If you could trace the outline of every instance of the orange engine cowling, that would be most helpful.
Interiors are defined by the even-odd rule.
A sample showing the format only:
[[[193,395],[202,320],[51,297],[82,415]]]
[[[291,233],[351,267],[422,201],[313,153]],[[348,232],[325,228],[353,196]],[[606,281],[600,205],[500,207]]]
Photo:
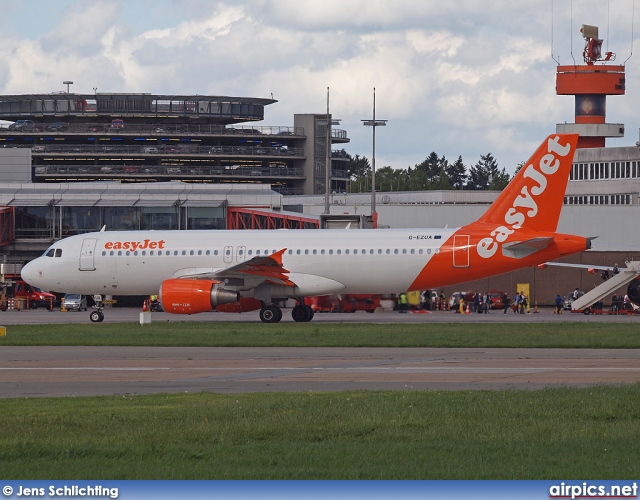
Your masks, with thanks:
[[[178,314],[192,314],[214,310],[218,305],[231,303],[239,300],[239,293],[234,291],[218,288],[218,282],[211,280],[206,280],[178,278],[179,279],[166,279],[161,285],[159,293],[159,299],[164,310],[169,313]]]

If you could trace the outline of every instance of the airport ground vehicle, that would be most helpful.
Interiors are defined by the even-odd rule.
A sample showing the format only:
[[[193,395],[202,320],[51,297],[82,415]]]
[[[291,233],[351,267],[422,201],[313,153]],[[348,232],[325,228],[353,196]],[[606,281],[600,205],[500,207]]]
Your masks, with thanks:
[[[491,298],[491,309],[502,309],[504,305],[502,301],[502,298],[505,292],[496,290],[491,290],[487,292]]]
[[[71,310],[80,311],[87,311],[87,297],[84,295],[72,293],[67,293],[64,297],[64,306],[66,310],[73,311]]]
[[[574,300],[574,292],[570,292],[565,296],[564,301],[563,309],[565,310],[569,310],[569,312],[572,308],[571,305]],[[585,292],[579,291],[578,296],[578,298],[583,296]]]
[[[51,308],[52,306],[57,300],[56,296],[52,293],[46,292],[21,280],[14,281],[12,294],[14,299],[21,299],[25,301],[24,306],[32,309],[36,309],[39,307],[44,307]]]
[[[374,312],[376,308],[380,306],[380,296],[369,294],[347,294],[345,295],[331,295],[308,297],[305,298],[304,303],[312,308],[314,312],[338,312],[352,313],[359,310],[363,310],[370,313]]]

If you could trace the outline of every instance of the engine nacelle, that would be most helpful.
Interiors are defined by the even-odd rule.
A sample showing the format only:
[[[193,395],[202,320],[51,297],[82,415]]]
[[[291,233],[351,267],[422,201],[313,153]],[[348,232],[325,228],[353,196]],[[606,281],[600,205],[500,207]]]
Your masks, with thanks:
[[[212,280],[206,280],[183,278],[167,279],[161,285],[159,292],[159,298],[162,306],[165,312],[176,314],[191,314],[212,311],[219,305],[235,302],[239,300],[239,293],[234,291],[223,289],[218,287],[218,283]]]
[[[629,284],[627,290],[627,294],[631,302],[640,307],[640,277],[635,277]]]

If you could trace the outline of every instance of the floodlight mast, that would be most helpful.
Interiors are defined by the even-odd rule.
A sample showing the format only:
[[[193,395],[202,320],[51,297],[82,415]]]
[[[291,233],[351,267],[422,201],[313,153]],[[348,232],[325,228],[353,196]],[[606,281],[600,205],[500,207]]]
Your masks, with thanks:
[[[361,120],[364,126],[371,126],[373,131],[372,134],[372,164],[371,162],[372,170],[372,182],[371,205],[371,215],[373,223],[373,228],[377,227],[376,197],[375,178],[375,138],[376,136],[375,131],[377,126],[386,126],[387,120],[376,120],[376,105],[375,86],[373,89],[373,120]]]

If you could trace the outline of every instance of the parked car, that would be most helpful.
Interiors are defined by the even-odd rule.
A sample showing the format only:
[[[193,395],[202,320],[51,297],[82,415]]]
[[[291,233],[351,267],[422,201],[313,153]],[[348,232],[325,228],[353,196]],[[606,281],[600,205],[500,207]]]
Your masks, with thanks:
[[[68,124],[64,122],[54,122],[46,126],[46,130],[55,132],[64,131],[68,130]]]
[[[8,126],[8,130],[25,131],[35,131],[36,127],[35,123],[31,120],[18,120]]]
[[[110,126],[110,130],[124,130],[124,123],[122,119],[113,119],[111,122]]]
[[[502,299],[504,292],[495,290],[489,290],[488,293],[491,299],[491,309],[502,309],[504,305],[502,301]]]
[[[564,310],[571,310],[571,304],[574,300],[574,292],[569,292],[566,296],[564,300],[564,307],[563,305]],[[585,292],[579,291],[578,294],[578,298],[583,296]]]
[[[74,310],[77,311],[87,311],[87,299],[85,295],[67,293],[64,297],[64,304],[66,309],[70,311]]]

